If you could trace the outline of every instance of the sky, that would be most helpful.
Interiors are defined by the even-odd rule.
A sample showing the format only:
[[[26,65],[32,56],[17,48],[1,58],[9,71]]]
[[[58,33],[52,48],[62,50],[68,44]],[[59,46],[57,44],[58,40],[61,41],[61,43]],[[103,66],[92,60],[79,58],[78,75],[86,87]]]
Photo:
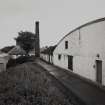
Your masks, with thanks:
[[[0,48],[7,46],[15,45],[16,43],[14,39],[14,38],[18,36],[18,32],[23,31],[28,31],[36,33],[35,32],[35,21],[39,21],[40,23],[39,28],[40,26],[40,43],[41,47],[45,46],[49,46],[57,44],[61,38],[74,29],[79,26],[84,24],[88,22],[96,19],[105,17],[105,0],[0,0]]]

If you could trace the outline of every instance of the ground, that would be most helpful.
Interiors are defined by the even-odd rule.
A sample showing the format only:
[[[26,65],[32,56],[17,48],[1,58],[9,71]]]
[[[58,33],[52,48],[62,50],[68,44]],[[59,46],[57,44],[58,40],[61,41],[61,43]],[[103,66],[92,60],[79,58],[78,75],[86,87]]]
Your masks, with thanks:
[[[4,71],[0,73],[0,105],[71,105],[68,100],[65,96],[59,89],[56,85],[57,85],[56,81],[49,75],[47,73],[45,70],[35,63],[33,62],[28,62],[26,63],[20,64],[14,67],[10,67],[10,68],[6,70],[8,71]]]

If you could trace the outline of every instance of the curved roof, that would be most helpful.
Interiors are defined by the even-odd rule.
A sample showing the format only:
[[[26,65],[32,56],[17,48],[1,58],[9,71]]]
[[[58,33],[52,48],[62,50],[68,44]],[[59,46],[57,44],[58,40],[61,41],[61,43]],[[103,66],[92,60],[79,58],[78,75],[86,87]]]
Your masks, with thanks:
[[[103,18],[97,19],[89,22],[78,27],[71,31],[62,38],[58,43],[56,47],[57,47],[62,40],[69,35],[75,31],[86,26],[96,23],[100,22],[105,21],[105,17]]]

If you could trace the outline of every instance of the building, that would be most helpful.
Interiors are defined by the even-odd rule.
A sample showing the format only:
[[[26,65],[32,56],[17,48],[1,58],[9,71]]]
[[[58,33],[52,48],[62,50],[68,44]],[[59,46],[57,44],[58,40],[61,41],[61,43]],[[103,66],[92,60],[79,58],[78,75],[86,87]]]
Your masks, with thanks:
[[[9,51],[8,54],[11,55],[12,58],[16,58],[20,56],[26,55],[26,51],[18,45],[17,45]]]
[[[8,61],[10,58],[11,57],[7,54],[2,52],[0,52],[0,72],[5,71],[6,71],[6,66],[8,62]]]
[[[29,51],[29,56],[35,56],[35,49],[31,49],[33,50]]]
[[[52,64],[53,64],[53,52],[56,47],[56,45],[54,46],[46,47],[41,49],[41,52],[40,57],[44,60]]]
[[[58,43],[53,53],[53,63],[58,66],[64,68],[80,75],[81,76],[85,77],[94,81],[96,81],[101,84],[105,85],[105,18],[101,18],[85,24],[73,30],[62,38]]]

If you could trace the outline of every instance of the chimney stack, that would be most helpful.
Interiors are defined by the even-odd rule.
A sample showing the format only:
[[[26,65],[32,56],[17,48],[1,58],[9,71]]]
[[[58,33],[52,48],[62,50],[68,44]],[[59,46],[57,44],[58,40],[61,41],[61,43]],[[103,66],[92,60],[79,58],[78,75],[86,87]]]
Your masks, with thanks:
[[[36,21],[35,26],[36,24],[35,35],[35,55],[36,57],[40,57],[40,45],[39,32],[39,21]]]

